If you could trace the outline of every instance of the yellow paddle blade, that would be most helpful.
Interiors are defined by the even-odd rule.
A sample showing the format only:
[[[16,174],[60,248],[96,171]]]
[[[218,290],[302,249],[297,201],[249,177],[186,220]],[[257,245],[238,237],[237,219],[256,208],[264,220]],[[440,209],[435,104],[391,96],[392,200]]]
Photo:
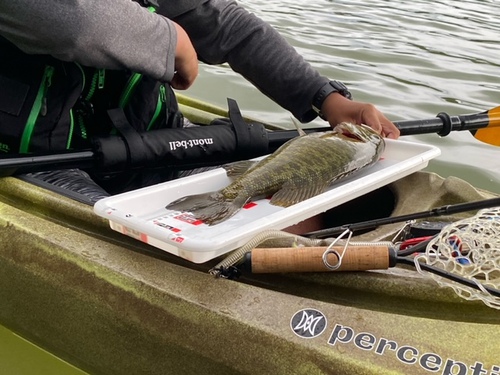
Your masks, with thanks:
[[[493,145],[500,146],[500,107],[496,107],[488,111],[489,125],[485,128],[479,129],[474,133],[474,137],[479,140],[486,143]]]
[[[500,127],[496,127],[498,128],[486,128],[477,130],[474,135],[475,138],[485,143],[492,144],[490,145],[500,146]]]

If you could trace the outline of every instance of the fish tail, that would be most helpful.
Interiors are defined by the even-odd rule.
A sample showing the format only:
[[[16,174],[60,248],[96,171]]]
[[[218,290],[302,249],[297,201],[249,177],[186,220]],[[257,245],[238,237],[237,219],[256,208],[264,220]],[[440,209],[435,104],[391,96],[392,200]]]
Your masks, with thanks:
[[[239,211],[244,206],[248,199],[248,197],[238,196],[234,199],[230,199],[218,192],[213,192],[187,196],[174,201],[166,206],[167,209],[188,212],[192,213],[195,218],[209,225],[214,225],[231,217]]]

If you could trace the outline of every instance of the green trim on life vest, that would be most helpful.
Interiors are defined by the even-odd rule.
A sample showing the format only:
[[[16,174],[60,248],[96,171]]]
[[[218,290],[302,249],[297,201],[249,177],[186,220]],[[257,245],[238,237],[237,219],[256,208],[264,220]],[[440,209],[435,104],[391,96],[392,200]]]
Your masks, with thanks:
[[[149,123],[147,129],[147,131],[151,130],[156,121],[160,115],[164,107],[164,105],[166,101],[166,90],[164,85],[159,86],[159,93],[157,103],[154,114],[153,115],[150,122]]]
[[[66,149],[70,149],[73,136],[74,128],[74,122],[73,109],[70,109],[69,113],[70,119],[70,126],[67,140]]]
[[[90,85],[89,90],[85,98],[85,100],[90,101],[95,93],[95,92],[97,88],[101,89],[104,88],[105,70],[106,69],[97,69],[92,76],[92,79]]]
[[[48,88],[51,84],[51,80],[54,72],[54,67],[47,65],[45,68],[36,97],[31,110],[25,127],[22,135],[20,147],[20,153],[26,153],[28,152],[36,122],[40,114],[43,104],[46,99],[45,96]]]
[[[129,102],[132,94],[135,88],[139,82],[142,78],[142,74],[138,73],[133,73],[130,77],[120,98],[119,102],[119,106],[120,108],[124,108]]]

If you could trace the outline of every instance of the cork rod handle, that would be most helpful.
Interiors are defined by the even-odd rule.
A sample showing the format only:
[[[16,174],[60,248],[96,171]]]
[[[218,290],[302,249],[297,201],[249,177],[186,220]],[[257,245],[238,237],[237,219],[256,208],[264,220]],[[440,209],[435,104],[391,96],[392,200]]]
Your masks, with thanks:
[[[252,273],[276,273],[299,272],[332,272],[325,264],[323,260],[323,255],[327,248],[325,247],[298,247],[296,248],[255,248],[248,254],[247,261],[250,261]],[[334,271],[358,271],[365,270],[386,269],[395,265],[395,255],[394,250],[386,246],[348,246],[344,255],[344,250],[343,246],[335,246],[330,250],[335,250],[342,258],[340,266]],[[330,265],[334,265],[338,264],[339,260],[338,256],[334,253],[330,252],[327,256],[327,260]]]

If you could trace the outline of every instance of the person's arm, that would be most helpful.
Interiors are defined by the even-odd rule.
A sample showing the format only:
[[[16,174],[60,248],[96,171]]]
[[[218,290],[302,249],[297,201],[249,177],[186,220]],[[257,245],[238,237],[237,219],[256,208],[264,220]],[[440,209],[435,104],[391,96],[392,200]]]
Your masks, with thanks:
[[[177,34],[175,24],[166,18],[150,12],[145,8],[130,0],[99,1],[93,0],[16,0],[16,1],[0,1],[0,35],[13,43],[25,52],[32,54],[48,54],[65,61],[73,61],[89,66],[114,69],[128,69],[145,74],[163,81],[170,81],[174,75],[175,55],[177,44]]]
[[[232,69],[241,74],[251,82],[261,91],[290,112],[302,122],[308,122],[315,118],[316,114],[312,109],[312,101],[318,90],[328,82],[328,78],[320,75],[272,26],[250,13],[233,1],[221,0],[211,0],[174,19],[187,31],[201,60],[211,64],[229,63]],[[386,117],[371,104],[349,101],[338,94],[330,94],[325,101],[322,110],[327,121],[333,126],[343,121],[366,123],[383,134],[396,139],[400,132]],[[168,10],[168,1],[160,0],[160,12]]]
[[[228,63],[233,70],[241,74],[260,90],[284,108],[290,111],[301,121],[309,121],[316,117],[311,106],[311,98],[324,83],[328,82],[327,78],[320,76],[272,26],[260,19],[232,1],[218,0],[211,0],[188,12],[173,19],[185,29],[192,41],[200,60],[210,64]],[[169,1],[164,0],[160,2],[160,13],[168,7]]]

